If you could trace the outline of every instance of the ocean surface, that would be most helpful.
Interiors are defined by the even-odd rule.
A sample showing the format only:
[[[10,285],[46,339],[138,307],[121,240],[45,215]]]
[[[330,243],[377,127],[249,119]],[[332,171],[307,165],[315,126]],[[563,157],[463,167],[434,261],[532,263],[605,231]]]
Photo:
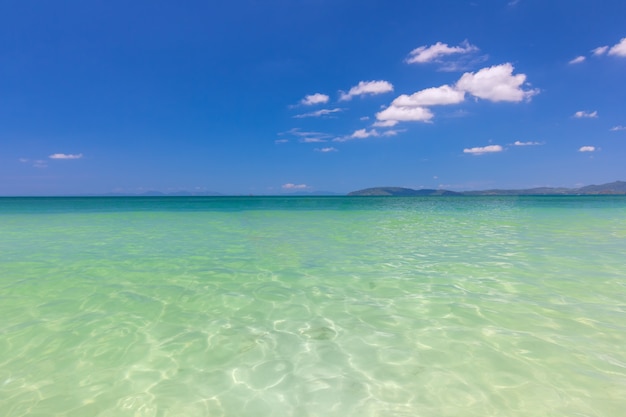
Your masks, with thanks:
[[[564,416],[623,417],[626,409],[626,197],[610,196],[551,197],[390,197],[0,198],[0,416],[151,417],[179,416],[242,417],[314,417]]]

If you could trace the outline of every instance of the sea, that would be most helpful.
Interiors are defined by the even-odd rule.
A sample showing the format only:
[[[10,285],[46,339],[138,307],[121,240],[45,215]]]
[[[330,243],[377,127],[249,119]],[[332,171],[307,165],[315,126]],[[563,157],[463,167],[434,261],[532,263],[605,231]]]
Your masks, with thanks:
[[[526,417],[616,417],[626,415],[626,196],[436,196],[428,197],[176,197],[0,198],[0,417],[195,417],[335,417],[457,417],[521,416]]]

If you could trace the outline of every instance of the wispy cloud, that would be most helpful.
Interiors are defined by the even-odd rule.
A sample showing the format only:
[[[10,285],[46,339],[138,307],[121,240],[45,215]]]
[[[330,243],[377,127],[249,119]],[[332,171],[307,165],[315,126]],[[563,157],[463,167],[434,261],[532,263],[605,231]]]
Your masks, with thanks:
[[[50,159],[54,159],[69,160],[80,159],[83,157],[83,153],[77,154],[70,154],[56,153],[48,156]]]
[[[297,118],[301,118],[318,117],[330,115],[334,113],[340,112],[344,110],[341,108],[334,108],[332,109],[323,109],[307,113],[296,115],[292,117]]]
[[[503,147],[499,145],[490,145],[482,147],[465,148],[462,152],[474,155],[482,155],[488,153],[494,153],[501,152],[503,151]]]
[[[466,54],[471,52],[478,51],[477,47],[471,44],[466,40],[458,46],[450,46],[446,43],[438,42],[436,44],[428,46],[421,46],[412,50],[406,60],[407,63],[418,63],[418,64],[434,62],[438,62],[442,57],[455,54]]]
[[[313,142],[323,142],[327,139],[331,138],[331,135],[322,132],[312,131],[303,131],[299,128],[293,128],[288,131],[279,133],[280,136],[292,136],[302,142],[308,143]],[[285,143],[284,141],[279,143]],[[286,139],[280,139],[283,140],[288,140]]]
[[[380,133],[375,129],[368,130],[366,129],[358,129],[351,134],[346,136],[340,137],[333,139],[333,141],[338,142],[343,142],[358,139],[365,139],[371,137],[379,137]]]
[[[595,146],[583,146],[579,148],[579,152],[595,152],[596,150]]]
[[[274,143],[279,144],[287,143],[290,141],[287,139],[278,139],[274,141]]]
[[[288,190],[300,190],[309,188],[309,186],[305,184],[299,184],[287,183],[282,185],[282,188]]]
[[[598,112],[596,111],[591,112],[585,111],[578,111],[572,116],[575,118],[597,118],[598,116]]]
[[[585,56],[579,56],[569,61],[569,64],[576,64],[584,62],[586,60]]]
[[[488,59],[487,55],[478,56],[474,53],[480,50],[479,48],[471,44],[466,40],[457,46],[450,46],[446,43],[438,42],[429,46],[421,46],[411,51],[405,61],[410,64],[423,64],[434,63],[438,65],[438,71],[454,72],[467,70]]]
[[[515,146],[534,146],[543,145],[541,144],[543,143],[530,141],[526,142],[516,141],[512,144]]]
[[[317,148],[314,150],[320,152],[325,153],[334,152],[338,152],[338,150],[336,148],[332,147],[326,147],[322,148]]]
[[[398,134],[406,131],[406,129],[391,129],[381,133],[382,136],[394,136],[398,135]]]
[[[610,131],[621,131],[626,130],[626,126],[618,125],[619,126],[615,126],[610,129]]]
[[[354,96],[371,95],[376,95],[385,93],[393,91],[394,88],[392,84],[387,81],[381,80],[376,81],[360,81],[357,86],[352,87],[347,93],[340,90],[340,101],[346,101],[351,100]]]
[[[48,168],[47,161],[43,160],[33,160],[26,158],[20,158],[18,159],[20,163],[32,163],[32,166],[36,168]]]
[[[300,104],[308,106],[313,105],[320,104],[324,104],[328,102],[329,100],[329,96],[324,94],[319,93],[315,93],[315,94],[308,95],[303,98],[300,102]]]

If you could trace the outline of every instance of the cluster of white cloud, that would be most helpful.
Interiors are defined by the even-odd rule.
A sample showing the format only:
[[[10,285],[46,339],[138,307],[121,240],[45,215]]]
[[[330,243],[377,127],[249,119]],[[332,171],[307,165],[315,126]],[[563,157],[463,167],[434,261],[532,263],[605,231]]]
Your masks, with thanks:
[[[608,55],[620,57],[626,57],[626,38],[622,38],[618,43],[612,46],[607,45],[594,48],[591,52],[594,56],[602,56],[606,54]],[[579,56],[569,61],[569,64],[578,64],[584,62],[587,58],[584,56]]]
[[[585,111],[578,111],[574,113],[573,117],[576,118],[597,118],[598,116],[598,112],[596,111],[591,112]]]
[[[355,130],[352,134],[336,137],[332,141],[339,142],[395,135],[404,130],[391,129],[400,122],[431,122],[435,116],[431,108],[435,106],[446,106],[464,103],[468,97],[480,100],[517,103],[530,100],[540,90],[528,87],[526,74],[514,74],[514,66],[509,62],[484,68],[474,72],[466,71],[454,83],[428,88],[409,94],[400,94],[388,106],[383,108],[375,114],[375,120],[370,129],[364,128]],[[463,66],[463,57],[472,55],[480,49],[464,40],[459,46],[451,46],[445,43],[439,42],[429,46],[421,46],[412,50],[404,62],[411,64],[422,64],[433,63],[446,64],[445,70],[457,70]],[[346,92],[340,90],[338,101],[349,101],[358,96],[370,96],[393,92],[394,88],[393,84],[384,80],[361,81]],[[318,132],[303,132],[296,128],[285,133],[296,137],[300,143],[317,143],[329,141],[329,135]],[[337,107],[324,109],[292,116],[299,119],[303,118],[327,116],[341,112],[346,109]],[[501,152],[505,149],[500,145],[489,145],[481,147],[467,148],[462,152],[474,155]],[[315,93],[304,97],[299,103],[303,105],[327,104],[330,99],[327,94]],[[537,142],[524,142],[516,141],[513,146],[529,146],[542,144]],[[336,152],[335,147],[315,148],[319,152]],[[279,139],[275,143],[286,143],[289,139]],[[359,119],[366,122],[371,117],[365,116]],[[479,60],[473,60],[474,65]]]
[[[514,68],[512,64],[507,63],[481,69],[475,73],[469,72],[464,73],[458,81],[452,86],[446,84],[439,87],[428,88],[409,95],[403,94],[396,98],[387,108],[376,114],[378,122],[377,126],[392,126],[399,122],[412,121],[430,122],[434,116],[428,107],[432,106],[458,104],[465,101],[466,94],[482,99],[494,102],[519,102],[530,99],[540,91],[536,89],[523,89],[527,79],[525,74],[513,74]]]
[[[375,95],[392,92],[394,88],[392,84],[387,81],[381,80],[375,81],[361,81],[347,92],[339,90],[339,101],[348,101],[357,96],[371,95]],[[300,105],[309,106],[328,103],[330,99],[328,95],[320,93],[306,95],[299,103]],[[304,113],[293,116],[295,118],[304,118],[328,116],[346,110],[342,108],[332,108],[328,109],[321,109],[316,111]],[[289,107],[299,107],[297,105]]]

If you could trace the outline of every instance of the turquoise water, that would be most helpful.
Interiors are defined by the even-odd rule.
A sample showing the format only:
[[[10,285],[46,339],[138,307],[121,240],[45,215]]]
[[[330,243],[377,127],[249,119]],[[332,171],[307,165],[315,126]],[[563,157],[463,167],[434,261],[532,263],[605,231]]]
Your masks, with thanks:
[[[224,416],[343,416],[622,416],[626,403],[626,197],[549,197],[303,198],[0,198],[0,416]]]

